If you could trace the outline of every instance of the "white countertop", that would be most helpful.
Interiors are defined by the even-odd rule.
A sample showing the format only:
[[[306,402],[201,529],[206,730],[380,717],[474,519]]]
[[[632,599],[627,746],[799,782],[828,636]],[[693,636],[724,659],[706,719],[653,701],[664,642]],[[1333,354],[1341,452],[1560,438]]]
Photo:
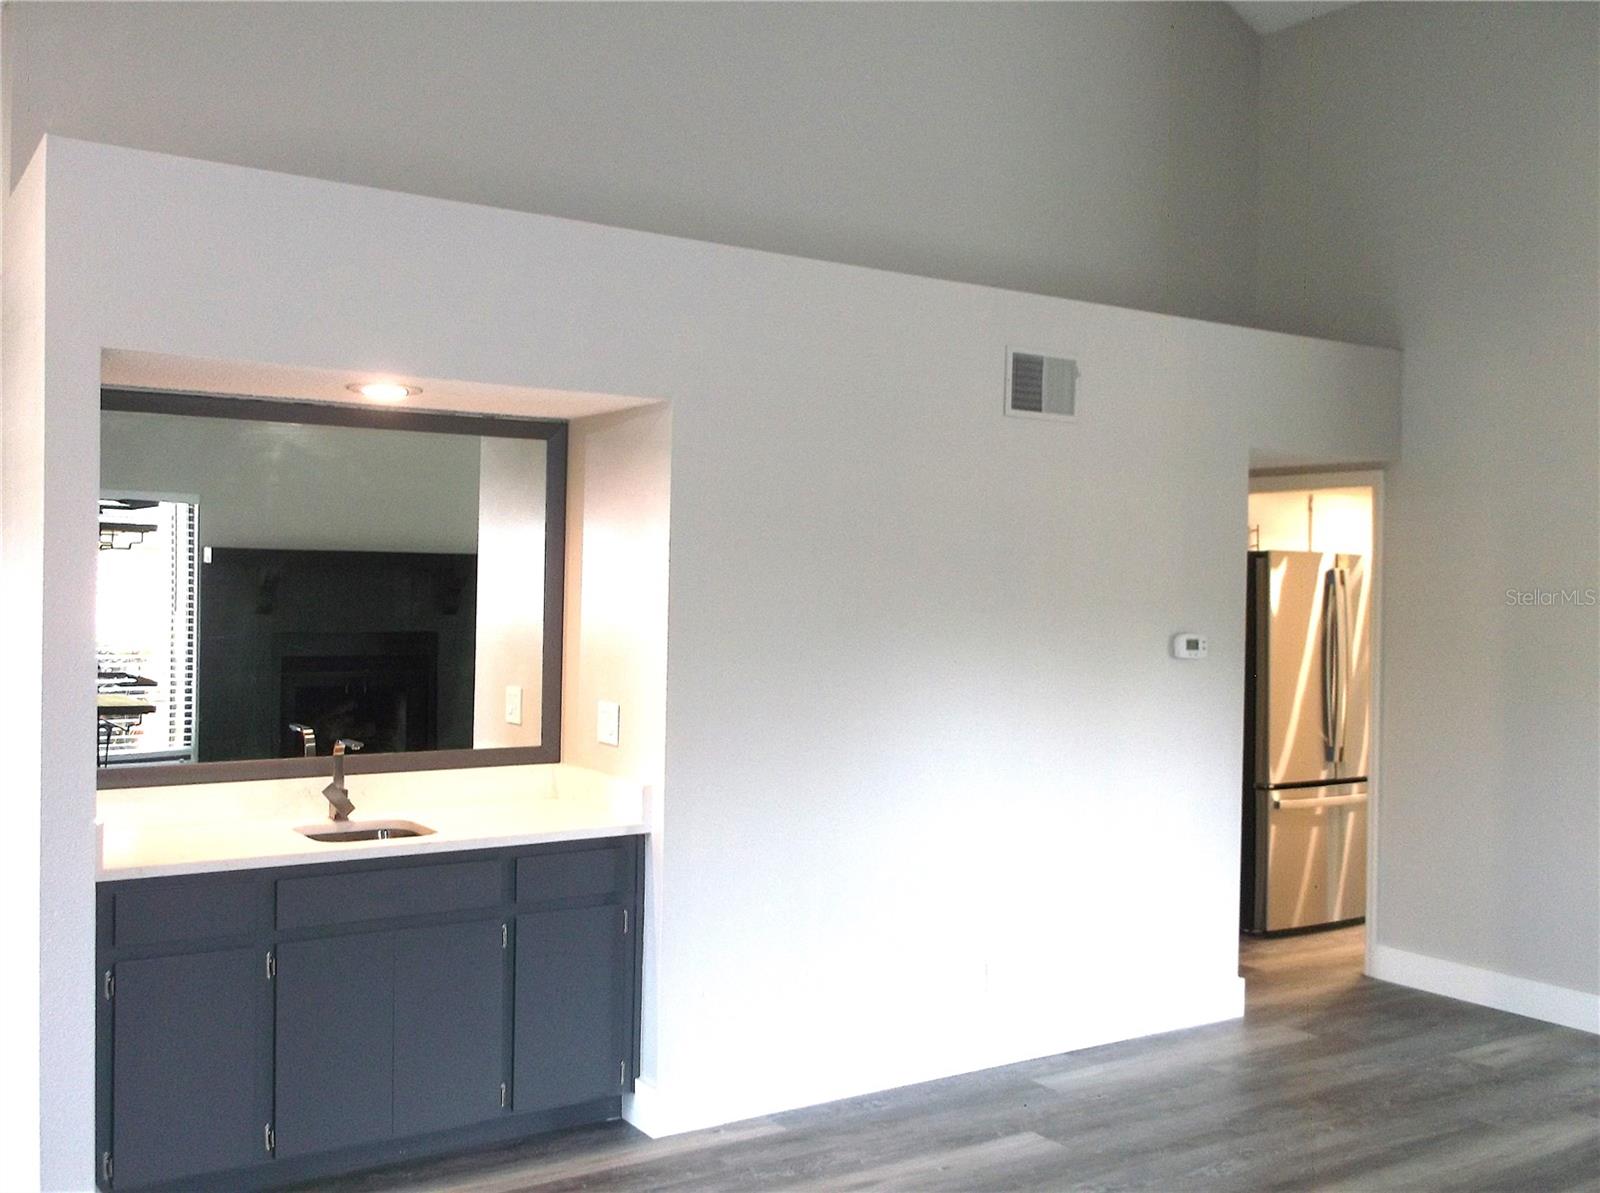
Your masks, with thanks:
[[[326,801],[319,795],[327,777],[107,790],[99,792],[97,818],[100,843],[98,878],[102,881],[444,852],[647,833],[646,789],[584,768],[556,764],[349,776],[347,786],[356,808],[351,821],[406,819],[435,830],[427,836],[345,843],[316,842],[296,832],[295,827],[328,822]]]

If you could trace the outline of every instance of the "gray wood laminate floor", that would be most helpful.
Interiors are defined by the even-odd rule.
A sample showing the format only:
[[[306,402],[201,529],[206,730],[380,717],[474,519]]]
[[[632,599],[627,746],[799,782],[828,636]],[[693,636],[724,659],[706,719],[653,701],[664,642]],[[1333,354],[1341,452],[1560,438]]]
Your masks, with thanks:
[[[1279,940],[1244,942],[1240,966],[1249,986],[1245,1020],[1121,1043],[653,1142],[622,1123],[565,1132],[503,1150],[380,1172],[322,1187],[349,1193],[396,1189],[423,1193],[521,1193],[525,1190],[1066,1190],[1600,1190],[1600,1044],[1593,1036],[1375,981],[1361,975],[1362,929],[1358,928]]]

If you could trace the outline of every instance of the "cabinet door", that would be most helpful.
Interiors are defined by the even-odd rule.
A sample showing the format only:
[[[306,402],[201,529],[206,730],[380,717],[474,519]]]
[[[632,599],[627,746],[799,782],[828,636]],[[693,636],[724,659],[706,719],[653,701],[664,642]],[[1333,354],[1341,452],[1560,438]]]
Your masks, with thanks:
[[[472,1124],[504,1113],[500,1094],[507,1077],[506,1001],[507,956],[503,923],[499,920],[405,930],[395,934],[394,1129],[397,1135],[417,1134]]]
[[[204,1173],[234,1169],[267,1159],[264,1135],[268,1119],[265,1043],[268,982],[265,950],[243,949],[121,962],[116,967],[112,1013],[112,1146],[116,1188],[132,1187]]]
[[[276,1155],[286,1157],[387,1139],[393,1132],[394,933],[372,933],[280,944],[277,955],[276,1066]]]
[[[518,1112],[565,1106],[619,1094],[623,1085],[632,972],[622,928],[622,909],[614,905],[531,913],[517,918],[516,937],[513,1098]]]

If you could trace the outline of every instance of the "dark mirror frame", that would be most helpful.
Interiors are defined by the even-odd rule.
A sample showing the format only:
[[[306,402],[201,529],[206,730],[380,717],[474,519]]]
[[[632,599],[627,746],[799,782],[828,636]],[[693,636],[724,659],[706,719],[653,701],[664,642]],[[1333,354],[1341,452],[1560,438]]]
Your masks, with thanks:
[[[541,740],[538,747],[505,747],[346,755],[346,771],[353,774],[553,763],[560,761],[568,427],[564,421],[512,417],[431,412],[254,397],[102,388],[100,410],[404,431],[545,440],[547,456]],[[97,789],[119,789],[182,784],[325,776],[330,768],[327,757],[258,759],[97,768]]]

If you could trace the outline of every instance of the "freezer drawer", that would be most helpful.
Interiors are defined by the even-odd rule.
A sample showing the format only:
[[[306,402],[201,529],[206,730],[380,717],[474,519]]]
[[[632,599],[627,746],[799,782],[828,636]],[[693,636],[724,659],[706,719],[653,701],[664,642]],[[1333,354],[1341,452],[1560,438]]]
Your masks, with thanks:
[[[1336,786],[1256,791],[1257,854],[1255,872],[1255,930],[1274,932],[1361,919],[1365,916],[1368,788],[1364,782]]]

